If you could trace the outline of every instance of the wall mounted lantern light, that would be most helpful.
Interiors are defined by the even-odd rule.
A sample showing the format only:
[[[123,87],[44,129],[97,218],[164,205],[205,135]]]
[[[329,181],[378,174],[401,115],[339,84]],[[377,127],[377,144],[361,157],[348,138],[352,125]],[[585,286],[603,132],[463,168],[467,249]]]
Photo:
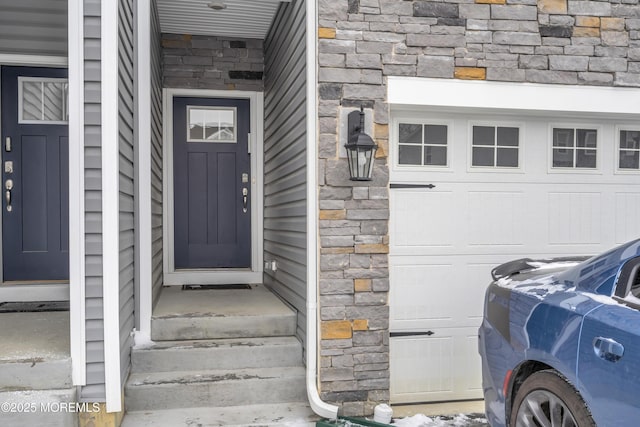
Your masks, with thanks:
[[[362,106],[360,111],[354,111],[348,114],[348,139],[345,145],[348,159],[350,174],[350,179],[354,181],[370,181],[372,178],[372,174],[376,150],[378,146],[369,135],[364,132],[365,122],[365,114]]]

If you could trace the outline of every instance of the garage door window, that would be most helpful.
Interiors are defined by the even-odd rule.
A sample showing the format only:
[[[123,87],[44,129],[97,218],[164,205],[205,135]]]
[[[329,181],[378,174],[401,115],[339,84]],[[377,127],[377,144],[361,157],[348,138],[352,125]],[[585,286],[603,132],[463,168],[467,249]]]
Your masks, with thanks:
[[[515,127],[481,126],[473,126],[472,135],[472,166],[479,167],[514,168],[519,167],[519,128]]]
[[[597,129],[568,128],[552,128],[553,141],[552,162],[553,168],[574,168],[595,169],[597,166]]]
[[[640,130],[619,130],[619,142],[618,165],[619,170],[640,170]]]
[[[448,131],[447,125],[433,124],[399,123],[398,136],[399,147],[398,160],[398,165],[447,166],[447,153]]]

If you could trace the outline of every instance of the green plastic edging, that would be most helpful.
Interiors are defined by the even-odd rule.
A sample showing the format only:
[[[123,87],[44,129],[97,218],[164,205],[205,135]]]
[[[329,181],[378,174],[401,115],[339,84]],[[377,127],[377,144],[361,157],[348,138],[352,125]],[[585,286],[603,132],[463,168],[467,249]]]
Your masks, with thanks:
[[[360,427],[358,426],[367,427],[390,427],[390,425],[369,420],[349,417],[339,417],[338,420],[326,420],[326,419],[316,422],[316,427]]]

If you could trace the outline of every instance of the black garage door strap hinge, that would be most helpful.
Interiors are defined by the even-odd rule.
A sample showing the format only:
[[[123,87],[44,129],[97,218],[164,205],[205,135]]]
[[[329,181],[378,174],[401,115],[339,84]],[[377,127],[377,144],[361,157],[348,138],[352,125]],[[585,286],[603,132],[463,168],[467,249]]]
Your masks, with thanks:
[[[391,338],[396,337],[400,337],[421,336],[429,336],[434,335],[434,331],[414,331],[410,332],[391,332],[390,335]]]
[[[395,183],[391,183],[390,186],[391,189],[397,189],[418,188],[425,188],[430,189],[435,188],[435,184],[407,184]]]

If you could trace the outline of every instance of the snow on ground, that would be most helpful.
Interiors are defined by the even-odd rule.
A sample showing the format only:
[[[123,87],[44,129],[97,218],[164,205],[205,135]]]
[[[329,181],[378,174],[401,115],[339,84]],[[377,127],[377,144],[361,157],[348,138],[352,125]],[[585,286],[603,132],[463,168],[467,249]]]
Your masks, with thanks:
[[[483,414],[461,414],[453,416],[445,416],[429,417],[422,414],[418,414],[413,416],[399,419],[394,419],[392,425],[399,427],[488,427],[489,425]]]

